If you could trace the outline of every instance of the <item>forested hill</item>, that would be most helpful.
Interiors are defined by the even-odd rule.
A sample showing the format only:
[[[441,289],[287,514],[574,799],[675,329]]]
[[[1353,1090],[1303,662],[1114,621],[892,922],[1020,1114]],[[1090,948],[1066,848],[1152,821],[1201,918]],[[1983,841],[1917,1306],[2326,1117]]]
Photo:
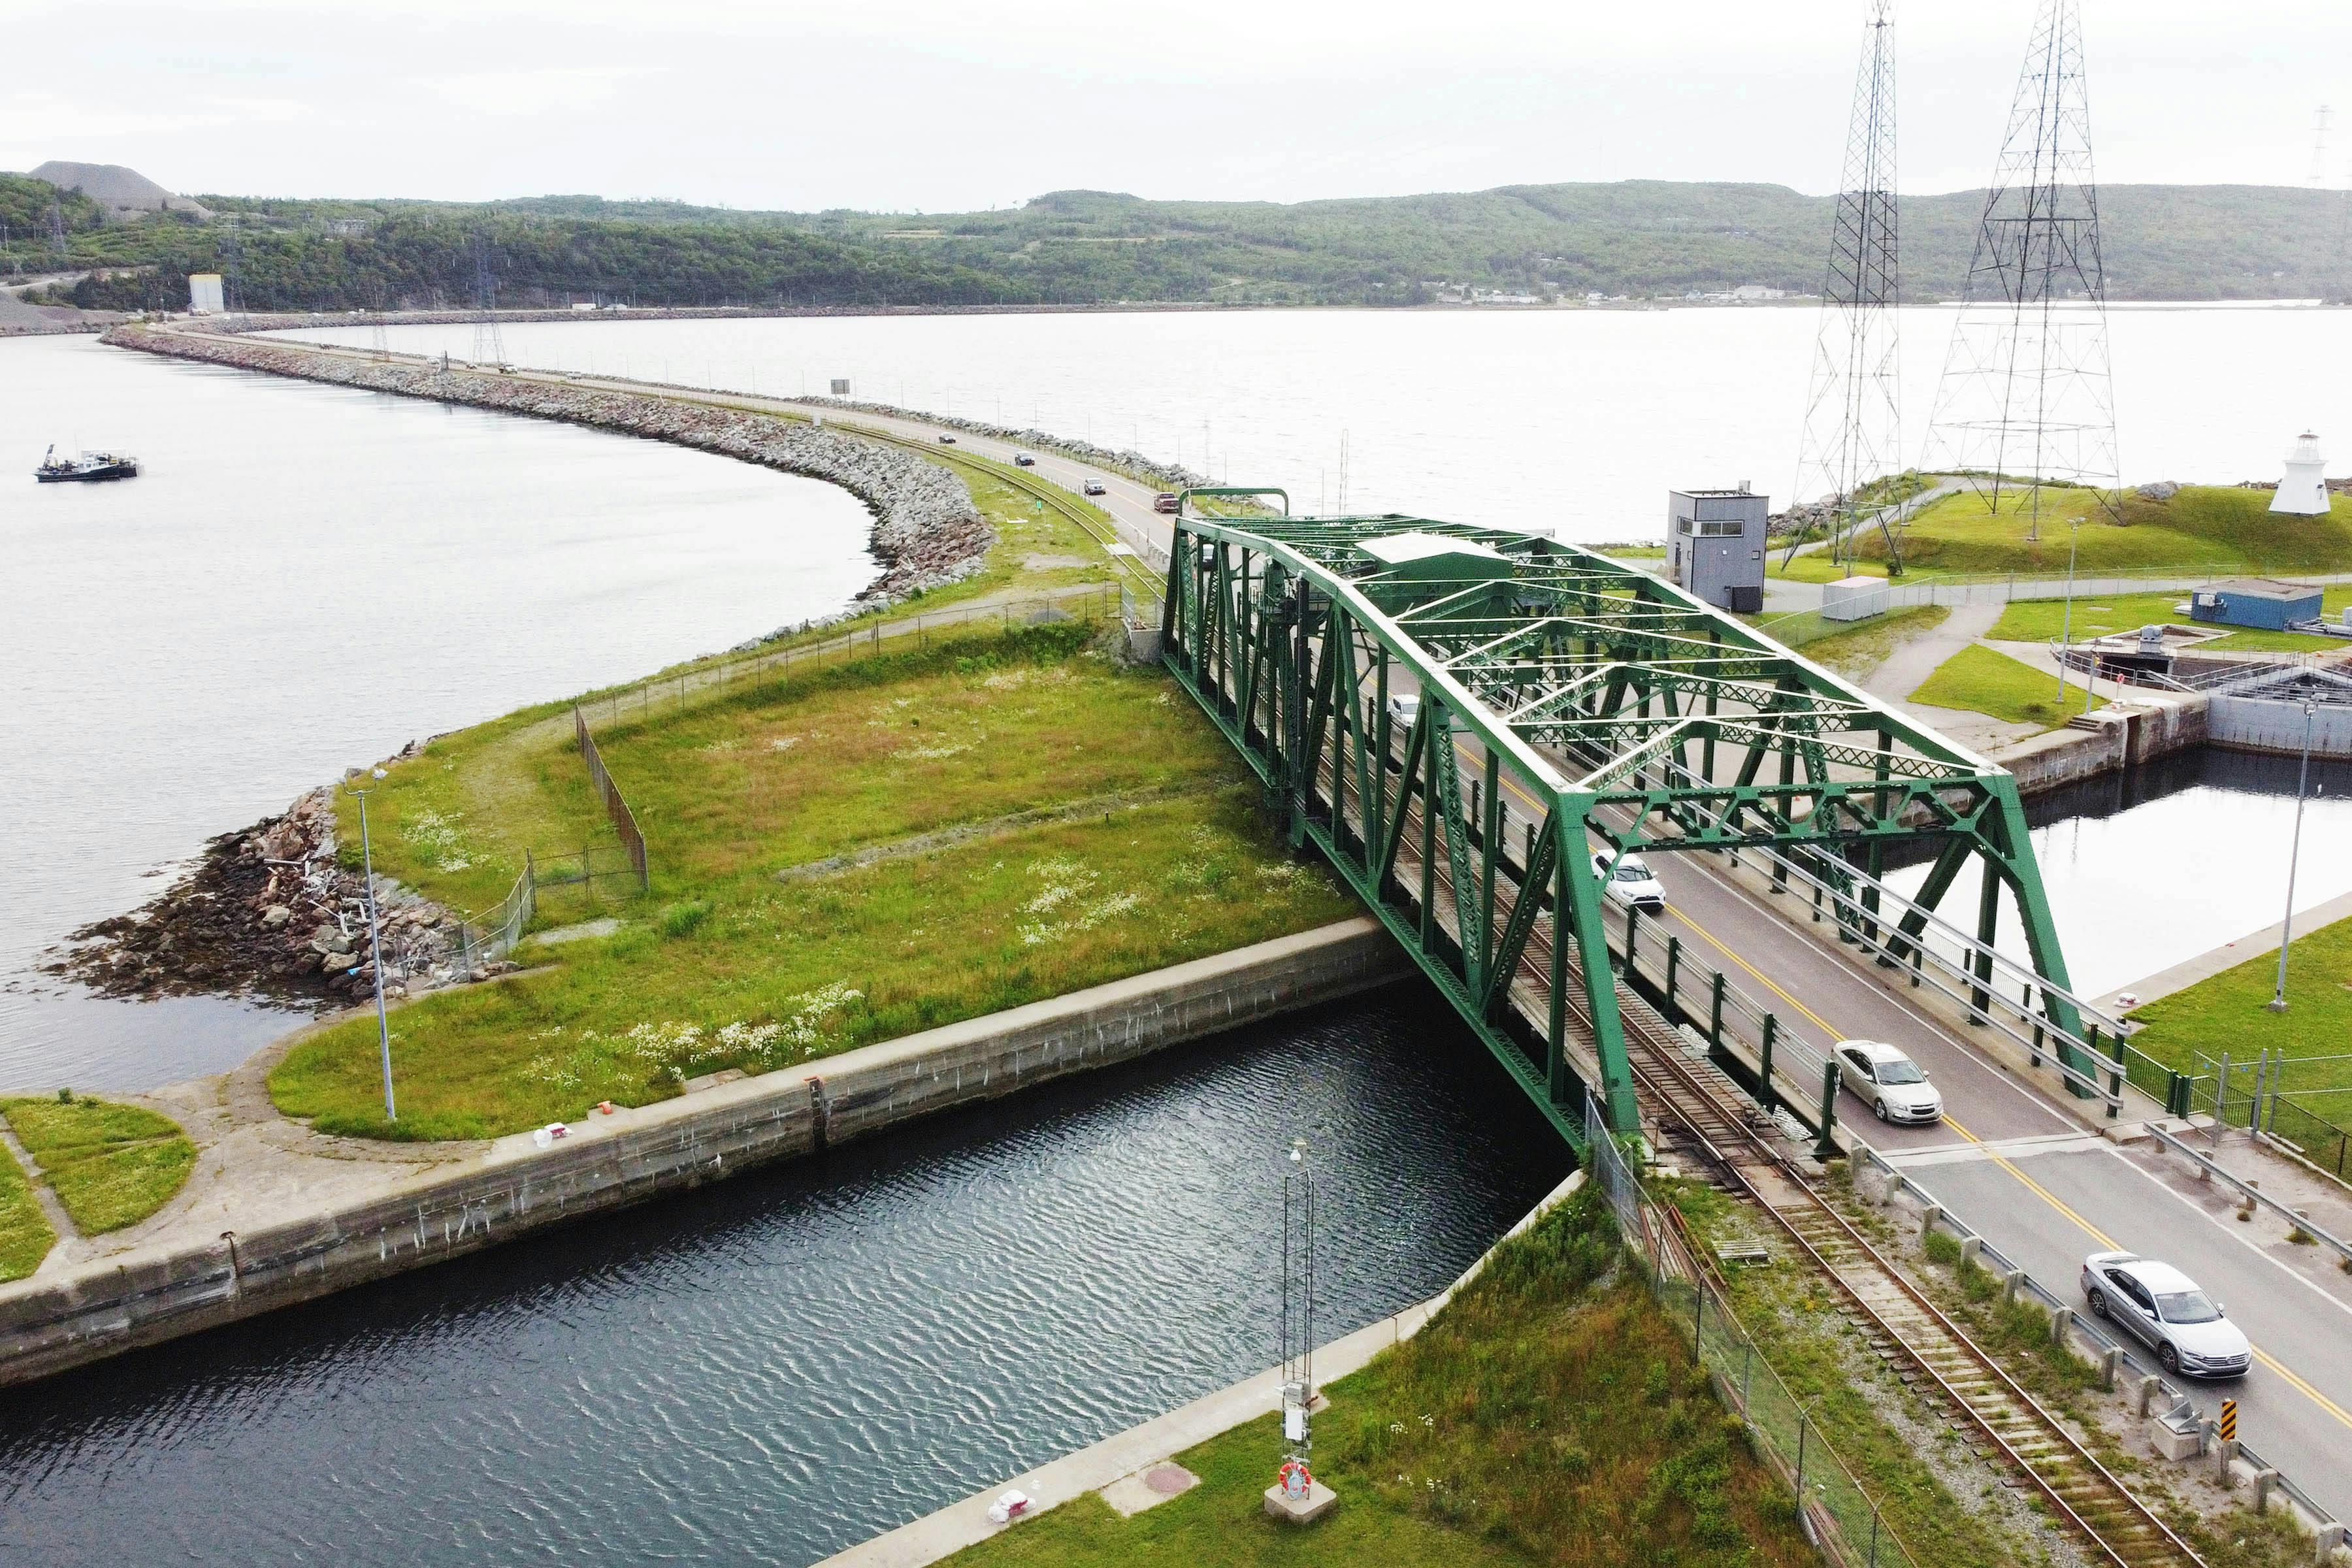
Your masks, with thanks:
[[[189,270],[232,272],[248,309],[466,306],[475,301],[470,242],[488,237],[501,305],[535,306],[599,299],[644,305],[919,305],[1155,300],[1383,304],[1425,303],[1446,287],[1580,299],[1591,292],[1646,299],[1755,284],[1802,294],[1821,288],[1832,202],[1768,184],[1628,183],[1510,186],[1479,193],[1277,204],[1150,201],[1108,192],[1058,191],[1013,209],[962,214],[763,213],[562,195],[485,204],[266,200],[202,194],[211,223],[175,215],[110,225],[68,211],[71,260],[131,268],[86,279],[70,302],[116,308],[183,304]],[[2297,187],[2116,185],[2101,192],[2110,296],[2117,300],[2342,297],[2348,197]],[[1957,295],[1967,263],[1981,193],[1906,197],[1902,210],[1905,296],[1924,300]],[[12,228],[9,258],[20,271],[58,266],[47,233]],[[10,180],[3,196],[21,222],[47,214]]]

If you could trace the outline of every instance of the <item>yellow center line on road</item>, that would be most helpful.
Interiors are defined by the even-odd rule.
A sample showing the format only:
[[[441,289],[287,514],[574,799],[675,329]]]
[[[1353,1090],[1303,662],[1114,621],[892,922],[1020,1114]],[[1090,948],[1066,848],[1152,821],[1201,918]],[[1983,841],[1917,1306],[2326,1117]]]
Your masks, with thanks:
[[[2106,1250],[2125,1252],[2127,1248],[2031,1176],[1946,1111],[1943,1122],[1987,1158]],[[1842,1033],[1729,948],[1703,925],[1678,910],[1676,918],[1717,950],[1827,1033],[1833,1039],[1843,1037]],[[2352,1414],[2250,1341],[2252,1354],[2262,1364],[2342,1425],[2352,1428]]]
[[[1946,1111],[1944,1123],[2021,1185],[2108,1251],[2129,1250]],[[1825,1047],[1848,1037],[1753,964],[1686,912],[1678,909],[1674,913],[1681,923],[1825,1034]],[[2352,1428],[2352,1414],[2250,1341],[2252,1355],[2267,1369],[2345,1426]],[[1539,814],[1544,808],[1507,774],[1502,779],[1506,788]]]

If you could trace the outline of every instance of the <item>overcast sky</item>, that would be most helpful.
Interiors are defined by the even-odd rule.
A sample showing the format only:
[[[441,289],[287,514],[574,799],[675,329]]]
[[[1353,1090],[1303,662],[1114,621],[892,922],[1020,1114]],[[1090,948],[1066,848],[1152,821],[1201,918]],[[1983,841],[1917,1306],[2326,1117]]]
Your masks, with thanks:
[[[573,191],[759,207],[954,210],[1007,205],[1057,187],[1107,188],[1160,197],[1292,200],[1632,177],[1769,182],[1821,193],[1837,183],[1864,0],[1675,0],[1671,4],[1322,4],[1318,0],[0,0],[0,168],[26,169],[47,158],[126,163],[181,192],[474,199]],[[2099,177],[2105,182],[2302,184],[2311,170],[2315,110],[2334,93],[2346,112],[2328,161],[2331,185],[2352,170],[2352,4],[2340,0],[2083,0]],[[1990,173],[2037,0],[1900,0],[1902,185],[1919,193],[1980,186]]]

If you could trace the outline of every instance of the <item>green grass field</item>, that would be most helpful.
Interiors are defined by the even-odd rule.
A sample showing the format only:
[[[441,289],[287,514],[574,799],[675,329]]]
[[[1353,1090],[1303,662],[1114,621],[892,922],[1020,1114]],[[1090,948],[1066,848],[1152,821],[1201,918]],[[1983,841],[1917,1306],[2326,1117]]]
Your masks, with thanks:
[[[71,1100],[23,1098],[0,1100],[0,1111],[78,1228],[87,1236],[124,1228],[151,1216],[183,1188],[197,1157],[194,1143],[173,1119],[142,1108],[80,1098]]]
[[[2069,681],[2069,697],[2063,701],[2058,698],[2056,678],[1991,649],[1971,644],[1934,670],[1927,681],[1910,694],[1909,700],[1929,706],[1983,713],[2010,722],[2039,724],[2046,730],[2059,727],[2083,710],[2080,680]],[[2093,708],[2106,706],[2103,700]]]
[[[2193,625],[2179,606],[2187,601],[2187,591],[2179,591],[2103,596],[2077,595],[2072,603],[2071,622],[2064,599],[2019,600],[2010,604],[1988,636],[1992,640],[2048,643],[2066,635],[2076,640],[2129,632],[2150,624]],[[2341,638],[2245,629],[2200,646],[2220,651],[2318,651],[2352,646]],[[2352,585],[2339,584],[2326,587],[2323,602],[2326,612],[2334,616],[2352,603]]]
[[[32,1275],[55,1244],[56,1237],[35,1195],[30,1182],[12,1153],[0,1148],[0,1284]]]
[[[2352,1089],[2352,920],[2343,920],[2295,938],[2289,957],[2289,1008],[2280,1013],[2268,1011],[2278,973],[2274,950],[2141,1007],[2132,1016],[2145,1026],[2133,1037],[2133,1044],[2168,1066],[2189,1070],[2200,1055],[2217,1060],[2223,1055],[2249,1061],[2266,1049],[2298,1058],[2337,1058],[2308,1068],[2288,1068],[2287,1090]]]
[[[685,1079],[726,1068],[771,1069],[1326,923],[1354,912],[1328,875],[1284,852],[1256,816],[1257,786],[1231,748],[1162,671],[1115,664],[1077,624],[1002,631],[985,627],[880,656],[601,729],[598,747],[637,812],[655,871],[650,897],[600,908],[625,919],[617,934],[521,953],[543,972],[419,999],[393,1018],[399,1123],[383,1121],[373,1019],[352,1020],[300,1042],[270,1077],[277,1105],[331,1132],[416,1139],[485,1137],[584,1115],[601,1099],[635,1105],[676,1095]],[[479,898],[504,878],[524,834],[561,845],[608,833],[565,725],[514,721],[434,742],[378,786],[378,866],[438,897]],[[777,873],[924,836],[948,835],[919,851],[812,876]],[[1085,815],[1008,825],[1005,817],[1074,807]],[[600,911],[572,903],[547,920]]]
[[[1317,1419],[1315,1470],[1342,1499],[1328,1518],[1303,1530],[1267,1520],[1260,1503],[1283,1452],[1273,1417],[1238,1427],[1178,1458],[1203,1484],[1128,1521],[1090,1494],[949,1559],[960,1568],[1380,1564],[1386,1568],[1543,1564],[1565,1568],[1765,1568],[1818,1563],[1785,1492],[1756,1458],[1642,1282],[1612,1269],[1617,1245],[1596,1194],[1590,1188],[1498,1252],[1488,1268],[1418,1336],[1328,1389],[1333,1406]]]
[[[1904,532],[1901,546],[1906,569],[1920,574],[2032,572],[2063,574],[2067,568],[2071,536],[2067,520],[2084,517],[2076,569],[2083,573],[2145,568],[2277,573],[2352,570],[2352,500],[2338,497],[2328,518],[2277,517],[2268,512],[2270,492],[2216,487],[2186,487],[2168,501],[2150,501],[2126,492],[2118,518],[2109,516],[2094,492],[2054,489],[2043,492],[2037,540],[2028,541],[2034,519],[2013,510],[2022,498],[2005,490],[2001,513],[1990,514],[1983,498],[1966,490],[1924,508]],[[1859,548],[1864,556],[1883,555],[1883,546],[1866,537]]]
[[[1949,609],[1940,605],[1925,605],[1889,613],[1845,630],[1821,637],[1802,645],[1799,650],[1805,658],[1831,668],[1853,680],[1865,677],[1903,643],[1935,629],[1949,617]]]

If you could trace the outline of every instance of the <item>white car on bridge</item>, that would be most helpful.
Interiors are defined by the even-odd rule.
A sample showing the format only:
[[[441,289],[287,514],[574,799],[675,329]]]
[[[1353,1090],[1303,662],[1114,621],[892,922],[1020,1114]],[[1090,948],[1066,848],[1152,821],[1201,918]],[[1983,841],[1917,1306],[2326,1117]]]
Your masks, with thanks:
[[[1663,915],[1667,909],[1664,888],[1642,856],[1631,853],[1615,856],[1605,850],[1594,852],[1591,862],[1596,874],[1604,879],[1605,896],[1644,915]]]
[[[2081,1280],[2091,1311],[2149,1344],[2166,1371],[2197,1376],[2240,1377],[2251,1370],[2252,1348],[2244,1335],[2189,1277],[2172,1266],[2124,1252],[2102,1252],[2086,1258]]]
[[[1902,1124],[1923,1124],[1939,1121],[1944,1111],[1940,1093],[1928,1081],[1927,1074],[1906,1054],[1890,1044],[1865,1040],[1843,1040],[1833,1048],[1840,1077],[1845,1088],[1865,1102],[1880,1121]]]

